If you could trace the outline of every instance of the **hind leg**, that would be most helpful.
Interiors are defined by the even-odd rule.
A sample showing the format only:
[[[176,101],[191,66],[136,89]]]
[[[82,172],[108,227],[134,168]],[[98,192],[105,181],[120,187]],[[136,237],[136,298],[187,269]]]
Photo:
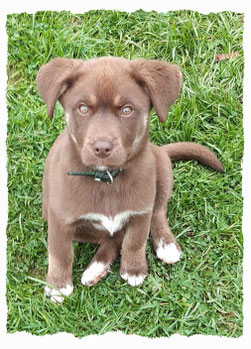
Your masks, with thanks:
[[[155,155],[156,156],[157,172],[156,199],[155,199],[151,223],[151,236],[153,248],[158,258],[169,264],[172,264],[180,260],[181,253],[181,249],[170,230],[167,220],[166,215],[168,201],[170,198],[172,191],[173,182],[172,171],[172,165],[170,160],[168,156],[159,148]]]
[[[122,230],[116,233],[114,237],[108,237],[99,242],[100,245],[95,255],[83,273],[81,279],[81,283],[84,285],[91,286],[95,284],[109,272],[112,265],[118,257],[120,253],[122,243],[125,232],[126,231]]]
[[[166,213],[158,214],[153,215],[152,219],[151,228],[151,233],[153,248],[156,253],[157,257],[163,261],[169,264],[173,264],[180,260],[181,253],[181,249],[171,232],[167,222],[166,221]]]

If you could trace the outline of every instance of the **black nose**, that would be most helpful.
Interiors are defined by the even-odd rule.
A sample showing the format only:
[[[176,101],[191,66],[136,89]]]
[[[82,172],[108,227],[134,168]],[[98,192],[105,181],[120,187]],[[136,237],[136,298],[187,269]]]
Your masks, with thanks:
[[[113,149],[113,144],[111,141],[107,140],[98,140],[93,143],[93,150],[96,156],[103,158],[108,157],[111,153]]]

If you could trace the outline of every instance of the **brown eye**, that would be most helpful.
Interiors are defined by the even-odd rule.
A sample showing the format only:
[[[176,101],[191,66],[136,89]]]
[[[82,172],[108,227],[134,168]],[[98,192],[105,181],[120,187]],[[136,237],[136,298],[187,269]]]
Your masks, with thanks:
[[[87,106],[85,104],[81,104],[83,105],[80,105],[79,109],[82,114],[87,114],[89,110]]]
[[[122,110],[122,114],[125,115],[130,115],[132,113],[133,109],[129,106],[125,106]]]

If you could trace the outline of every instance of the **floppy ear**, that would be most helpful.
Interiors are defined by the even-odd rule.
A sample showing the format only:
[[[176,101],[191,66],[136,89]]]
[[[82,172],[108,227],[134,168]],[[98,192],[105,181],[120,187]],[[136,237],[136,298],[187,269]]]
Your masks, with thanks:
[[[73,81],[73,73],[80,65],[83,61],[76,59],[56,58],[45,64],[39,69],[37,76],[37,84],[40,95],[45,102],[47,106],[48,117],[52,118],[57,100],[58,100],[63,93],[72,85]]]
[[[166,120],[167,114],[170,107],[174,102],[178,96],[181,87],[182,79],[182,74],[178,66],[163,61],[151,60],[140,59],[136,59],[131,61],[133,69],[132,72],[133,78],[142,86],[147,90],[149,94],[154,108],[158,116],[160,121],[163,122]]]

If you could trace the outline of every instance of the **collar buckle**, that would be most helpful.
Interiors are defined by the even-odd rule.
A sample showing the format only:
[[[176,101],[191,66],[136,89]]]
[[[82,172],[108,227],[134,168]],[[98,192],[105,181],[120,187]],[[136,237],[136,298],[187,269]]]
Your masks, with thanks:
[[[107,173],[110,179],[110,183],[108,180],[107,183],[108,185],[112,185],[113,183],[113,178],[110,172],[107,170]]]

